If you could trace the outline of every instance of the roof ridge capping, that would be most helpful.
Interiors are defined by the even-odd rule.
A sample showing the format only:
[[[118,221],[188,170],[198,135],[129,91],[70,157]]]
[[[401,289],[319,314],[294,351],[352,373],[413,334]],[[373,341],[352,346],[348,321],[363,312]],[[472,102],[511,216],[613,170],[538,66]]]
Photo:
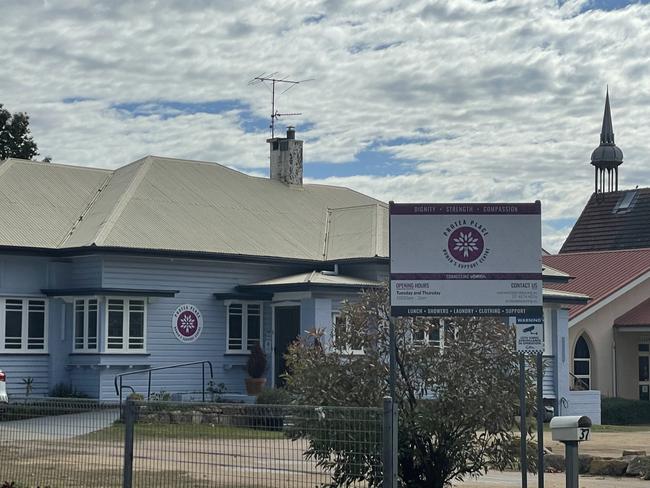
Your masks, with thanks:
[[[137,163],[141,164],[133,178],[125,191],[116,202],[107,218],[97,231],[94,241],[95,245],[101,246],[110,233],[120,216],[123,212],[152,165],[154,160],[153,156],[148,156],[125,166],[121,169],[131,166]]]
[[[97,171],[111,173],[115,171],[111,169],[105,168],[100,168],[92,166],[88,166],[76,165],[64,163],[58,163],[30,160],[23,159],[19,158],[8,158],[4,160],[0,160],[0,167],[5,166],[5,163],[18,163],[23,164],[36,165],[48,167],[52,167],[70,169],[76,169],[90,171]]]
[[[552,254],[543,257],[560,257],[580,255],[595,254],[600,254],[623,253],[629,253],[650,252],[650,247],[643,248],[621,249],[600,250],[567,252]]]

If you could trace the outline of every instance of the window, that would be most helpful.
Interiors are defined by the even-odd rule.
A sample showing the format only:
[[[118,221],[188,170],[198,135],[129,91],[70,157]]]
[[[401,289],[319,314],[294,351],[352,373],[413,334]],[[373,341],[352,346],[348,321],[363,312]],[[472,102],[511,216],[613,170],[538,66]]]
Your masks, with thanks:
[[[42,299],[30,299],[9,298],[0,300],[0,333],[1,341],[0,348],[8,352],[42,352],[46,351],[47,322],[46,317],[46,301]]]
[[[582,336],[576,341],[574,352],[573,369],[574,385],[574,389],[579,390],[591,390],[591,381],[590,377],[591,365],[590,351],[587,343],[584,337]]]
[[[340,348],[345,352],[349,354],[363,354],[363,349],[362,344],[354,340],[354,337],[350,337],[352,332],[346,319],[338,312],[332,312],[333,335],[333,339],[335,346]]]
[[[145,348],[145,336],[146,308],[145,301],[141,299],[117,299],[109,298],[107,301],[107,335],[106,348],[110,351],[143,351]]]
[[[227,305],[227,348],[228,352],[246,352],[251,350],[255,344],[260,344],[262,327],[262,308],[260,303],[231,303]]]
[[[412,325],[414,329],[413,334],[413,342],[417,344],[442,348],[444,340],[444,323],[441,319],[438,324],[432,324],[429,318],[421,322],[416,318],[412,319]]]
[[[97,340],[98,326],[98,301],[95,297],[90,299],[77,299],[74,303],[74,351],[96,351],[98,342]]]

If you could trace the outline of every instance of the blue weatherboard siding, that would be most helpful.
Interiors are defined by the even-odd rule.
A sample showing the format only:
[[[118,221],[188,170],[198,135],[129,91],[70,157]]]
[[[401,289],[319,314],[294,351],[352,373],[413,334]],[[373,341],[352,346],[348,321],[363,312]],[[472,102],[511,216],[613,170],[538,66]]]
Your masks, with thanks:
[[[0,297],[42,297],[41,288],[82,288],[171,289],[180,291],[173,297],[151,297],[147,299],[147,319],[146,350],[141,353],[107,353],[103,349],[105,329],[100,328],[98,340],[100,347],[99,353],[73,354],[73,297],[49,297],[48,302],[48,354],[14,354],[0,353],[0,368],[7,373],[9,394],[19,396],[25,393],[23,378],[33,377],[33,395],[46,395],[58,383],[70,384],[87,395],[107,401],[117,401],[113,380],[118,373],[191,361],[208,360],[214,364],[214,382],[226,384],[226,394],[244,394],[247,354],[226,354],[226,303],[213,297],[215,293],[232,293],[235,286],[313,270],[303,265],[124,256],[98,255],[58,259],[35,256],[0,255]],[[276,294],[274,303],[293,303],[301,306],[301,335],[314,328],[323,329],[326,342],[331,336],[332,313],[340,309],[344,299],[354,301],[358,296],[355,291],[338,291],[315,289],[310,292],[289,292]],[[568,358],[558,354],[566,342],[568,333],[566,311],[547,306],[547,332],[552,333],[552,350],[545,352],[556,357],[545,371],[544,382],[545,398],[557,400],[568,394]],[[188,393],[201,391],[201,367],[194,367],[157,372],[152,376],[152,392]],[[171,316],[178,306],[187,303],[199,307],[204,319],[203,331],[198,340],[189,344],[180,343],[172,333]],[[381,281],[388,279],[388,265],[384,263],[340,265],[341,274]],[[269,360],[268,383],[272,377],[273,311],[272,302],[263,302],[263,332],[262,343]],[[125,378],[124,383],[145,394],[148,379],[143,375]],[[100,322],[105,322],[106,300],[99,300]]]
[[[101,397],[105,399],[115,399],[113,380],[115,374],[126,371],[133,358],[142,366],[156,367],[177,363],[204,360],[213,361],[215,383],[225,383],[228,393],[244,393],[245,366],[248,355],[239,354],[233,355],[226,354],[226,307],[223,300],[214,299],[214,293],[230,293],[235,285],[249,283],[300,271],[302,268],[280,265],[160,259],[106,257],[104,261],[102,286],[112,288],[170,288],[180,290],[174,298],[153,298],[148,305],[147,355],[135,358],[128,355],[106,355],[101,360],[108,368],[101,369]],[[174,392],[201,391],[201,367],[193,367],[157,372],[152,378],[152,390]],[[202,335],[192,344],[183,344],[176,339],[171,329],[171,317],[177,307],[186,303],[194,305],[200,309],[204,321]],[[271,307],[267,304],[263,310],[264,332],[263,344],[270,340],[271,322]],[[141,392],[146,391],[146,377],[133,376],[123,381]]]

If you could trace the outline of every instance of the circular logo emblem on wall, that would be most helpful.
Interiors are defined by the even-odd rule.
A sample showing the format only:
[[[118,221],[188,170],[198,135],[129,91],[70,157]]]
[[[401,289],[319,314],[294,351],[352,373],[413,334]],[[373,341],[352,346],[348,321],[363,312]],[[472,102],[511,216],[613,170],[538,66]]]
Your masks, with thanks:
[[[458,261],[465,263],[470,263],[477,260],[483,252],[485,245],[483,238],[478,230],[468,226],[464,226],[455,230],[449,235],[448,242],[448,249],[451,256]]]
[[[486,239],[488,232],[485,226],[473,220],[468,221],[461,219],[449,225],[443,232],[443,236],[447,238],[447,246],[442,251],[447,261],[459,268],[464,269],[472,269],[477,267],[484,262],[491,250],[487,247]]]
[[[174,334],[178,340],[184,343],[190,343],[195,341],[200,336],[203,326],[203,320],[202,315],[198,308],[190,304],[183,304],[177,308],[172,317],[172,327]]]

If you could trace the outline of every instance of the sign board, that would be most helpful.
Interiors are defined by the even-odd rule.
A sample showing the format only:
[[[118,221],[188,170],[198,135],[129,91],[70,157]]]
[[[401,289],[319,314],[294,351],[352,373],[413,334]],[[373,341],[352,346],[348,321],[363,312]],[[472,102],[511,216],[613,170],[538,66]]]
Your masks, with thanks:
[[[171,323],[173,332],[175,336],[180,342],[189,343],[196,341],[200,336],[203,326],[203,318],[201,313],[198,308],[190,304],[183,304],[178,307],[173,314]]]
[[[541,210],[540,202],[519,204],[501,203],[433,204],[390,204],[390,261],[391,315],[396,316],[496,316],[542,317]]]
[[[516,320],[516,349],[518,353],[529,354],[543,353],[545,348],[544,345],[544,329],[543,318],[534,317],[528,318],[524,317],[522,318],[518,317]]]

